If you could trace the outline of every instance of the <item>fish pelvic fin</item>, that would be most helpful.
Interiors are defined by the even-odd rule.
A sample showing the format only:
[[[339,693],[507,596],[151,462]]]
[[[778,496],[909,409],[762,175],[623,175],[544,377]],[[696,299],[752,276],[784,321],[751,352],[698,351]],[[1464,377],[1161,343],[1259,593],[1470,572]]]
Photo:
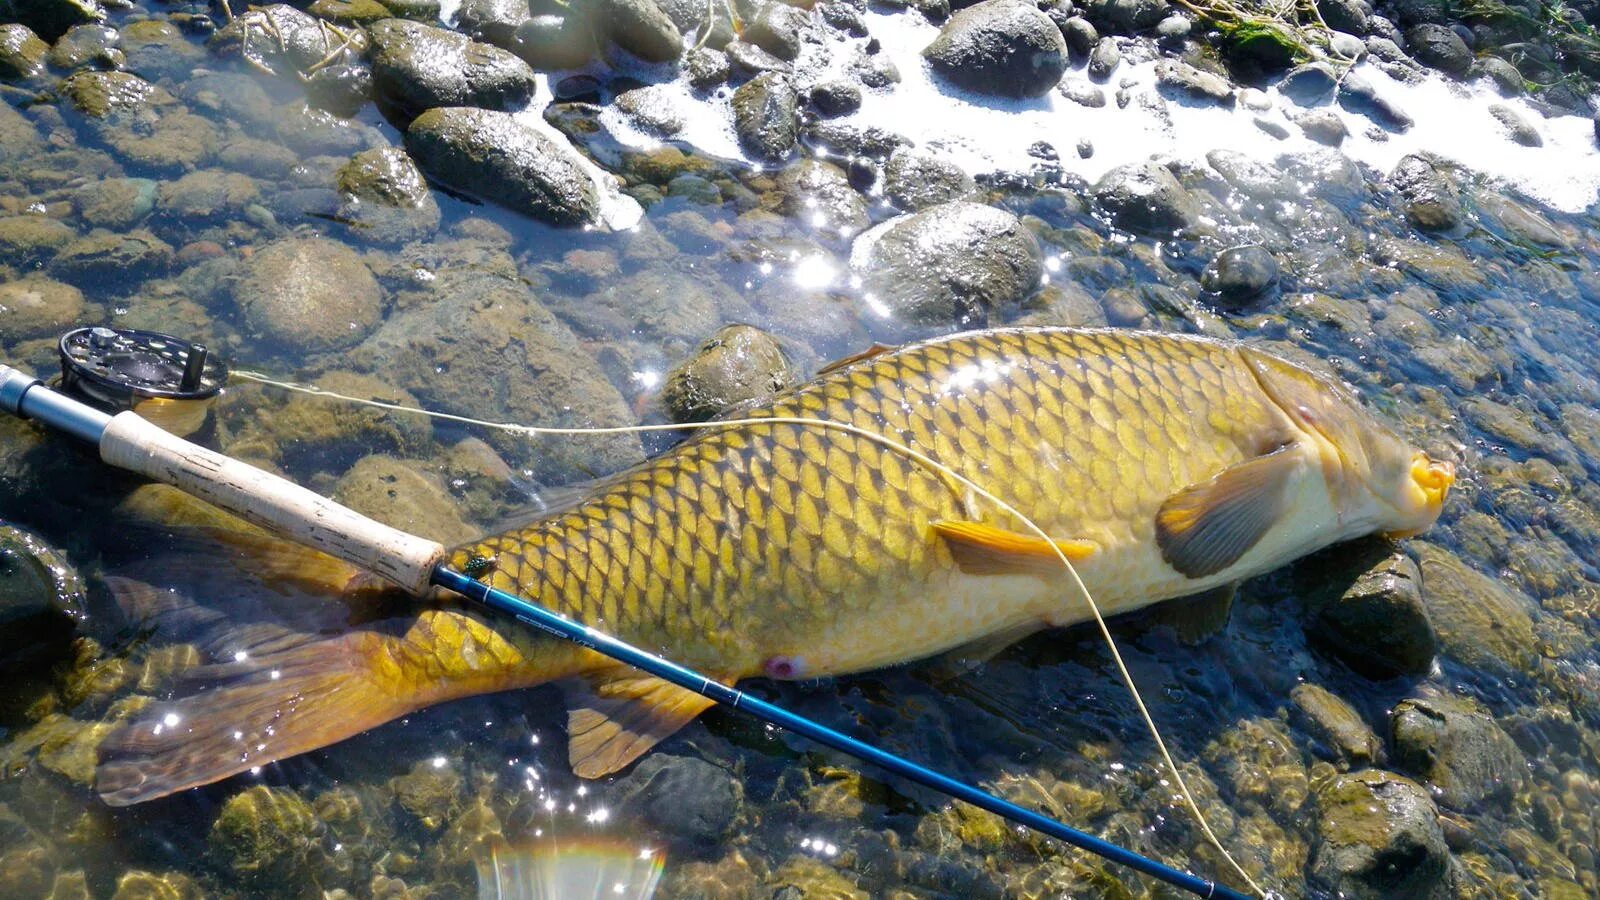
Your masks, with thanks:
[[[1033,535],[1024,534],[973,521],[940,520],[932,523],[933,531],[944,540],[959,568],[965,573],[975,575],[1014,574],[1059,575],[1064,572],[1058,551],[1074,564],[1089,559],[1099,548],[1099,544],[1089,540],[1046,540]]]
[[[100,746],[94,789],[109,806],[128,806],[219,781],[249,769],[335,743],[412,711],[419,703],[387,687],[374,664],[375,653],[387,636],[359,630],[332,637],[295,639],[280,633],[255,645],[255,651],[237,650],[233,659],[200,666],[183,673],[183,683],[204,682],[211,687],[173,701],[150,703],[111,732]]]
[[[1230,583],[1207,591],[1171,600],[1156,607],[1151,614],[1152,621],[1171,625],[1180,644],[1194,647],[1220,634],[1226,629],[1239,583]]]
[[[1239,560],[1282,518],[1290,483],[1303,464],[1296,445],[1292,444],[1227,468],[1209,480],[1188,487],[1169,497],[1156,513],[1156,539],[1163,557],[1175,570],[1191,578],[1201,578],[1221,572]]]
[[[568,708],[569,761],[575,774],[583,778],[599,778],[623,769],[713,705],[714,701],[661,680],[623,667],[609,667],[584,679],[563,682]]]

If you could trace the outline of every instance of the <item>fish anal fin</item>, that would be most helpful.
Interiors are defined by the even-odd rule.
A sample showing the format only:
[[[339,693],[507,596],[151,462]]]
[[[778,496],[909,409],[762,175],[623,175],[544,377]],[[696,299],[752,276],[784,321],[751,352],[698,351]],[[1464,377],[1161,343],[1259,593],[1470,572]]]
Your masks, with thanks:
[[[583,778],[599,778],[621,770],[715,704],[714,701],[654,677],[619,667],[563,684],[568,706],[569,761],[575,774]]]
[[[1238,584],[1232,583],[1185,597],[1177,598],[1160,605],[1153,611],[1152,619],[1172,626],[1180,643],[1189,646],[1198,645],[1221,633],[1226,627]]]
[[[817,370],[817,375],[822,375],[836,371],[865,360],[873,358],[887,352],[897,349],[895,346],[878,343],[874,343],[866,349],[830,362]]]
[[[184,672],[185,679],[215,677],[213,688],[170,702],[150,703],[115,729],[100,746],[94,788],[109,806],[127,806],[205,785],[262,765],[334,743],[408,713],[420,704],[385,687],[371,664],[374,634],[358,631],[327,639],[308,639],[238,661],[208,665]]]
[[[1207,481],[1192,485],[1167,498],[1156,514],[1156,539],[1163,557],[1175,570],[1191,578],[1202,578],[1226,570],[1258,543],[1262,536],[1282,518],[1290,484],[1305,462],[1294,444],[1229,467]]]
[[[1088,559],[1098,550],[1098,544],[1088,540],[1049,540],[974,521],[941,520],[933,523],[932,528],[944,541],[959,568],[965,573],[973,575],[1011,574],[1058,575],[1064,572],[1060,555],[1075,563]]]

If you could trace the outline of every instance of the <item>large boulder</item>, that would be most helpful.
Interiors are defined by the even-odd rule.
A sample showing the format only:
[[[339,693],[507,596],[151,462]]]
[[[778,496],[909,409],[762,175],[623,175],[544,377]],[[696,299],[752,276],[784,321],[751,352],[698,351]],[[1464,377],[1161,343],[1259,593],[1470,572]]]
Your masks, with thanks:
[[[1408,779],[1379,769],[1332,777],[1316,791],[1316,835],[1308,867],[1309,881],[1336,896],[1356,900],[1443,900],[1450,895],[1446,886],[1450,859],[1435,805],[1425,789]]]
[[[596,186],[570,151],[509,113],[472,108],[454,107],[429,110],[416,118],[407,129],[406,147],[430,177],[452,188],[503,205],[555,225],[582,225],[598,220],[600,202]]]
[[[985,95],[1017,98],[1042,96],[1060,81],[1067,65],[1068,49],[1060,30],[1051,19],[1031,4],[1014,0],[986,0],[955,13],[923,53],[934,72],[955,86]]]
[[[907,325],[983,325],[991,313],[1018,305],[1038,289],[1042,273],[1042,254],[1035,238],[1012,213],[981,204],[957,201],[932,206],[881,224],[859,237],[852,250],[851,267],[862,277],[865,291],[887,316]]]
[[[1440,803],[1451,808],[1466,809],[1486,799],[1508,797],[1525,777],[1527,762],[1513,740],[1482,707],[1465,698],[1443,697],[1405,699],[1394,708],[1390,722],[1396,767],[1420,777],[1432,786]]]
[[[499,110],[523,104],[534,94],[535,76],[528,64],[508,51],[473,41],[459,33],[403,19],[387,19],[369,26],[372,74],[380,100],[404,121],[436,107],[476,107]]]

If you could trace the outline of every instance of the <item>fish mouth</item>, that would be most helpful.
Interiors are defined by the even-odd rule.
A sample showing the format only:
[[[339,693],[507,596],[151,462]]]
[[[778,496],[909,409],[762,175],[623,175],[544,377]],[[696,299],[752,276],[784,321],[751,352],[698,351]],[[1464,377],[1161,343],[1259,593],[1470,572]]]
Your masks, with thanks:
[[[1425,452],[1419,451],[1413,455],[1409,472],[1411,481],[1406,487],[1407,505],[1416,510],[1423,516],[1423,522],[1417,527],[1386,532],[1384,536],[1394,539],[1403,539],[1423,532],[1437,519],[1456,476],[1456,466],[1448,461],[1431,459]]]

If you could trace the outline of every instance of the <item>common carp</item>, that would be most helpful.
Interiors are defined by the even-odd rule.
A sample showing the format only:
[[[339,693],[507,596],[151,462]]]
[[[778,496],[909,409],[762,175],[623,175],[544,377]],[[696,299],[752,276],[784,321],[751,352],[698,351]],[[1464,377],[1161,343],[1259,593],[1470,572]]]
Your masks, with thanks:
[[[949,478],[862,433],[780,421],[707,429],[637,468],[605,479],[574,502],[523,526],[453,552],[453,567],[730,683],[744,678],[807,679],[862,671],[1086,620],[1092,614],[1056,554],[1066,554],[1106,615],[1229,586],[1332,543],[1375,532],[1404,537],[1431,526],[1453,481],[1454,468],[1408,445],[1335,383],[1247,345],[1195,337],[1112,330],[1014,328],[959,334],[848,359],[745,417],[760,419],[812,418],[844,423],[916,450],[1002,497],[1052,537],[1047,541]],[[242,592],[281,611],[303,604],[321,610],[296,627],[230,626],[129,580],[114,586],[153,627],[204,621],[216,636],[199,645],[211,660],[186,674],[211,689],[142,709],[103,743],[96,789],[113,806],[149,800],[335,742],[421,708],[455,698],[560,680],[569,704],[569,760],[579,776],[598,777],[621,769],[711,705],[710,701],[514,622],[488,617],[442,596],[424,603],[398,600],[352,569],[323,558],[317,566],[268,562]]]

